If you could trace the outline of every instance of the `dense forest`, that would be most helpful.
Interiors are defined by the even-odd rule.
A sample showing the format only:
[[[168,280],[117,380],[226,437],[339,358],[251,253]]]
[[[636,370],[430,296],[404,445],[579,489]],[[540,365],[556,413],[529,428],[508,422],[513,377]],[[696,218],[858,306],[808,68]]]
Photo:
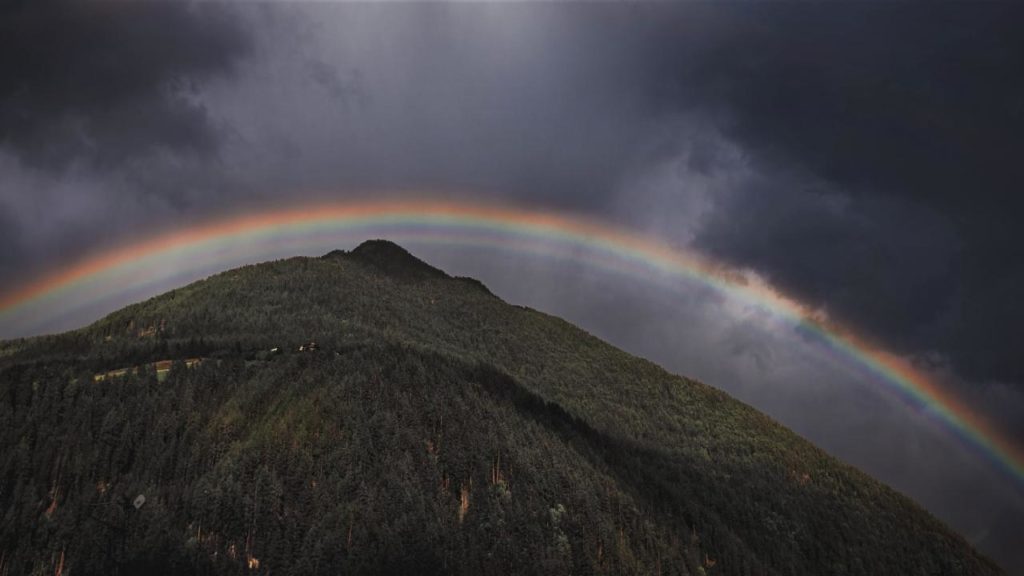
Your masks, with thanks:
[[[652,363],[621,351],[559,319],[502,301],[476,280],[448,276],[387,241],[370,241],[351,251],[278,261],[232,270],[123,309],[85,328],[67,334],[0,342],[0,574],[324,574],[351,573],[795,575],[905,574],[910,575],[999,574],[997,567],[909,499],[835,459],[755,410],[704,384],[668,373]]]

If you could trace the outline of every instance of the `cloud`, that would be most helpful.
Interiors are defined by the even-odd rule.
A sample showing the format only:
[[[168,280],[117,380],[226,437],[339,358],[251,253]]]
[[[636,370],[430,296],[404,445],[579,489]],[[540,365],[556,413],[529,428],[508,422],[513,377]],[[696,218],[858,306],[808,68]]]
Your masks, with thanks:
[[[1024,15],[1019,4],[945,4],[926,10],[911,4],[859,4],[736,9],[721,33],[707,36],[681,67],[677,87],[681,100],[712,115],[725,136],[743,150],[763,180],[716,205],[716,213],[696,243],[723,258],[759,269],[784,288],[821,305],[907,353],[942,352],[968,377],[1024,380],[1024,368],[1015,358],[1015,333],[1024,319],[1024,304],[1009,295],[1024,291],[1024,270],[1007,265],[1023,256],[1017,228],[1024,204],[1014,190],[1024,174],[1013,152],[1024,148],[1024,77],[1012,71],[1024,68],[1024,42],[1015,25]],[[840,212],[826,205],[831,202],[844,205]]]
[[[844,194],[814,179],[773,175],[757,177],[731,190],[729,195],[718,200],[698,236],[697,245],[712,255],[766,272],[777,287],[815,304],[823,306],[870,334],[884,334],[889,345],[920,352],[938,349],[942,332],[950,329],[949,309],[960,295],[949,280],[955,277],[962,247],[954,226],[946,218],[898,197],[857,197]]]
[[[250,31],[230,6],[205,3],[165,2],[80,2],[72,0],[8,1],[0,6],[0,131],[0,211],[19,225],[3,226],[5,250],[0,251],[0,289],[6,289],[80,257],[149,232],[179,224],[201,197],[204,211],[221,204],[218,190],[225,179],[218,157],[221,145],[231,132],[212,118],[199,96],[205,83],[228,77],[253,49]]]
[[[125,159],[145,155],[163,149],[179,153],[209,154],[216,150],[217,132],[204,110],[191,97],[199,81],[229,71],[236,59],[246,52],[249,42],[247,35],[220,6],[174,2],[78,2],[70,0],[7,1],[0,10],[0,67],[5,71],[0,80],[0,145],[31,167],[42,169],[62,168],[75,161],[110,167],[119,166]]]
[[[0,82],[0,149],[53,182],[77,162],[57,188],[74,189],[80,180],[109,180],[109,192],[93,194],[92,201],[115,210],[128,203],[185,219],[255,203],[291,203],[295,196],[361,197],[379,190],[427,190],[584,212],[692,244],[736,265],[754,268],[780,286],[905,353],[945,355],[971,379],[1024,382],[1014,345],[1016,327],[1024,323],[1024,274],[1017,222],[1024,208],[1012,189],[1024,176],[1013,152],[1024,148],[1023,41],[1013,26],[1021,9],[1005,4],[942,5],[924,12],[914,5],[845,4],[804,7],[781,5],[339,5],[322,3],[244,6],[212,4],[42,2],[5,5],[0,62],[9,72]],[[96,218],[95,243],[115,242],[104,218]],[[67,243],[56,236],[24,239],[23,244],[52,243],[57,254]]]

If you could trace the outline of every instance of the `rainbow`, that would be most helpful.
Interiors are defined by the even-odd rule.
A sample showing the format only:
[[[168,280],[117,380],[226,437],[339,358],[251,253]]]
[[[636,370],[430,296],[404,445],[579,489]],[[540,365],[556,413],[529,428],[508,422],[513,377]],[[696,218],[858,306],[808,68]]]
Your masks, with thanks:
[[[99,254],[0,296],[0,323],[27,334],[45,318],[59,318],[73,309],[113,308],[133,296],[151,295],[170,282],[191,279],[231,266],[293,255],[305,250],[326,250],[373,235],[404,241],[492,247],[524,253],[585,261],[589,265],[638,278],[698,281],[744,303],[768,311],[822,341],[831,352],[848,359],[915,406],[929,411],[948,429],[1016,481],[1024,484],[1024,452],[972,409],[905,358],[886,351],[856,333],[831,321],[823,314],[775,290],[758,276],[732,269],[688,251],[599,221],[553,213],[500,206],[444,201],[367,201],[344,203],[322,203],[295,209],[274,210],[215,220]]]

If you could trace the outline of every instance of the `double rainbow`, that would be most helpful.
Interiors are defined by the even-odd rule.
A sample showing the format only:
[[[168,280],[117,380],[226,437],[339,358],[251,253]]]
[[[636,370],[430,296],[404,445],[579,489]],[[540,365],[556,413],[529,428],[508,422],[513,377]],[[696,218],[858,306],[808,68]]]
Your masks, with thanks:
[[[74,309],[119,304],[132,295],[148,295],[175,279],[191,278],[231,266],[315,249],[322,250],[371,235],[388,237],[400,241],[432,242],[468,246],[489,246],[552,257],[584,259],[590,265],[639,278],[682,278],[706,284],[746,304],[762,308],[814,335],[833,352],[848,358],[913,405],[929,410],[950,430],[1017,481],[1024,484],[1024,452],[969,407],[904,358],[885,351],[860,336],[821,317],[805,305],[777,291],[757,277],[736,272],[696,254],[600,222],[551,213],[485,205],[435,201],[390,201],[316,204],[307,207],[231,217],[160,236],[91,258],[0,297],[0,323],[37,330],[42,320]]]

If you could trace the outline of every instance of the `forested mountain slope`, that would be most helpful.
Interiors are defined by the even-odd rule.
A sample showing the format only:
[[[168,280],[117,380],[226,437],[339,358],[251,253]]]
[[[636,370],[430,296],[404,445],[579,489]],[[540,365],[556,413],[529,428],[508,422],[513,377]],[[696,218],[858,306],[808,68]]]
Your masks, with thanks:
[[[501,301],[476,280],[450,277],[388,242],[372,240],[349,252],[271,262],[232,270],[123,309],[79,331],[0,344],[0,574],[268,573],[661,574],[999,574],[999,569],[909,499],[836,460],[765,416],[713,388],[672,374],[611,346],[560,319]]]

